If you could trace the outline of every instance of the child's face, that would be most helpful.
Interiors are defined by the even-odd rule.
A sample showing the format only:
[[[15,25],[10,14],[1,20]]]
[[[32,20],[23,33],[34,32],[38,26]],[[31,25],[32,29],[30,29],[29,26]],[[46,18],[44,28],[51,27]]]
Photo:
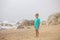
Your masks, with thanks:
[[[39,14],[36,14],[35,17],[38,18],[39,16]]]

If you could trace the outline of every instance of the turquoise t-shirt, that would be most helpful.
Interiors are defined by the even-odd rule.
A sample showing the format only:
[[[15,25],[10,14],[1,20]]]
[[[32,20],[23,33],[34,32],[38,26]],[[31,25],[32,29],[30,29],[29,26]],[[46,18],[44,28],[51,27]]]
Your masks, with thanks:
[[[34,21],[34,26],[36,30],[38,30],[40,23],[40,19],[39,18],[35,18]]]

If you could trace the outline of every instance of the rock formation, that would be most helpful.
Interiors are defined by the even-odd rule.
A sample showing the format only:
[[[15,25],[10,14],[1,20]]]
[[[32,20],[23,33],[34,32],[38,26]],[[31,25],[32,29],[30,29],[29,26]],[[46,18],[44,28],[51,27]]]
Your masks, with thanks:
[[[53,14],[48,17],[48,24],[51,25],[55,25],[60,24],[60,13],[55,13],[57,14]]]
[[[35,23],[34,22],[33,20],[24,20],[21,22],[22,21],[17,22],[18,26],[17,24],[17,29],[26,27],[30,29],[30,28],[26,26],[31,26]]]

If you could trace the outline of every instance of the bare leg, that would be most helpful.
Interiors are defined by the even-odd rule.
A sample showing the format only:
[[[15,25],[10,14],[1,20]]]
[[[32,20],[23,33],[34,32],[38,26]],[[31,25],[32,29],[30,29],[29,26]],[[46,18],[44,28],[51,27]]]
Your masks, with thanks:
[[[39,32],[40,31],[36,30],[36,37],[39,37]]]

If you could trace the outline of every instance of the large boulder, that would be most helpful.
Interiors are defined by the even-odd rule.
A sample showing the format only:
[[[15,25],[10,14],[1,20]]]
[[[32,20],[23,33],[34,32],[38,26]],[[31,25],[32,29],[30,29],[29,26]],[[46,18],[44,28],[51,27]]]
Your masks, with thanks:
[[[53,14],[48,17],[48,25],[55,25],[60,24],[60,13],[55,13],[57,14]]]
[[[34,21],[32,20],[23,20],[22,22],[20,21],[16,23],[19,25],[26,26],[30,26],[34,25]]]
[[[25,27],[30,28],[27,26],[31,26],[35,23],[34,22],[33,20],[25,20],[17,22],[17,29],[24,28]]]
[[[46,21],[45,20],[41,22],[41,25],[46,25]]]
[[[24,26],[20,25],[19,26],[18,24],[17,29],[24,29]]]
[[[29,26],[30,26],[34,25],[34,20],[29,20]]]
[[[21,24],[25,26],[28,26],[29,24],[29,20],[23,20]]]

